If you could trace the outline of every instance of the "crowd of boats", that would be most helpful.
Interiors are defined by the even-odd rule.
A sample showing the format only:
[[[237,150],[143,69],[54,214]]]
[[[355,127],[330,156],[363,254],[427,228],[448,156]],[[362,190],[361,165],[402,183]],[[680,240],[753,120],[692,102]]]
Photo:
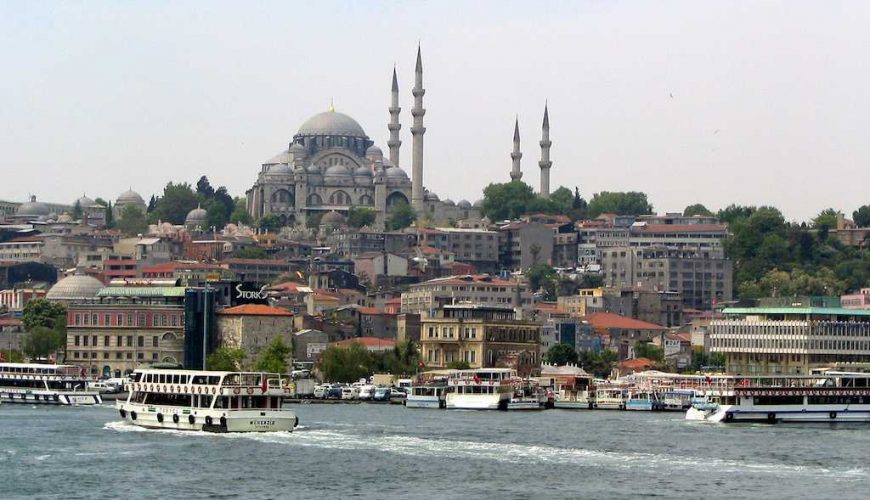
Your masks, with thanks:
[[[690,375],[648,371],[608,380],[596,379],[577,366],[544,366],[539,377],[519,377],[514,369],[502,368],[428,371],[402,383],[404,387],[344,386],[318,388],[345,400],[368,395],[372,400],[401,398],[407,408],[459,410],[541,410],[548,409],[652,411],[683,411],[687,420],[728,423],[747,422],[870,422],[870,374],[827,370],[800,376]],[[245,432],[292,431],[299,423],[295,413],[283,403],[294,394],[293,381],[285,375],[267,373],[153,369],[138,369],[126,383],[127,397],[115,402],[120,417],[128,423],[147,428],[225,432]],[[84,372],[77,366],[12,363],[0,363],[0,403],[55,405],[94,405],[103,403],[100,391],[90,386]]]

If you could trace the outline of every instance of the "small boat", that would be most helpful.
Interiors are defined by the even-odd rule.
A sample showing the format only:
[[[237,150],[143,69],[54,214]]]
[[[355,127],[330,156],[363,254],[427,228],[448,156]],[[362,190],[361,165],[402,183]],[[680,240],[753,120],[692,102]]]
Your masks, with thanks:
[[[518,382],[515,386],[513,394],[507,406],[507,410],[543,410],[548,400],[547,393],[537,384],[529,380],[523,380],[522,382]]]
[[[117,401],[116,406],[122,419],[134,425],[146,428],[202,431],[222,433],[227,432],[257,432],[292,431],[299,423],[294,411],[282,409],[282,400],[289,392],[279,374],[265,373],[182,370],[140,369],[133,373],[133,382],[128,385],[130,391],[127,399]]]
[[[625,403],[627,388],[624,386],[616,386],[607,385],[603,386],[595,386],[593,393],[592,408],[597,409],[605,409],[620,410],[625,409]]]
[[[0,363],[0,398],[5,402],[23,404],[56,405],[94,405],[103,403],[99,392],[88,390],[88,380],[84,375],[84,371],[80,367],[71,365],[55,365],[24,363]]]
[[[654,392],[646,391],[630,391],[627,398],[624,402],[624,410],[641,411],[656,411],[661,409],[661,402]]]
[[[410,391],[407,395],[405,405],[408,408],[426,408],[435,409],[446,408],[446,396],[447,386],[444,382],[443,384],[433,384],[415,385],[411,386]]]
[[[698,399],[698,395],[697,391],[690,389],[673,389],[659,392],[657,394],[662,404],[661,409],[665,411],[687,411],[693,404]]]

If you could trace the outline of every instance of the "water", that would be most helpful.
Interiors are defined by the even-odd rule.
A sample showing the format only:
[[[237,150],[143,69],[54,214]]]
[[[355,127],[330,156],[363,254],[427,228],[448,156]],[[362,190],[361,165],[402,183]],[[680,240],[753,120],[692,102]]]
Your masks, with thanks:
[[[0,498],[316,498],[630,498],[641,497],[688,498],[866,498],[870,477],[866,454],[870,446],[870,426],[727,426],[684,421],[681,414],[665,413],[550,410],[530,413],[411,410],[396,405],[293,405],[302,423],[295,433],[216,435],[211,434],[145,430],[117,422],[117,412],[111,407],[35,407],[4,404],[0,408]]]

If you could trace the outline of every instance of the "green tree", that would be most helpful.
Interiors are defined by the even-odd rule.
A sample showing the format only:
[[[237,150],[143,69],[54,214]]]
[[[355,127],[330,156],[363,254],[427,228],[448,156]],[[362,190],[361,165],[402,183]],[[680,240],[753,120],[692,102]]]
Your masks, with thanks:
[[[66,339],[64,330],[54,329],[42,326],[37,326],[28,332],[22,339],[22,349],[31,359],[42,358],[46,358],[52,353],[61,349],[65,344]]]
[[[347,224],[352,227],[359,228],[370,225],[375,222],[376,213],[373,209],[367,208],[350,207],[348,211]]]
[[[321,353],[319,367],[326,380],[333,382],[353,382],[371,375],[373,362],[371,355],[365,347],[353,342],[349,347],[330,346]]]
[[[222,347],[208,355],[206,362],[207,370],[222,371],[235,371],[240,369],[241,364],[245,357],[245,352],[241,349],[237,349]]]
[[[292,353],[292,349],[286,345],[280,337],[276,337],[262,352],[254,365],[254,370],[257,371],[282,374],[287,372],[288,363],[288,359]]]
[[[115,227],[114,215],[113,210],[112,204],[103,199],[99,197],[95,199],[95,203],[104,207],[105,207],[106,217],[105,219],[106,227],[110,229]]]
[[[530,290],[535,290],[543,289],[548,300],[553,300],[555,293],[555,287],[558,277],[554,269],[546,263],[539,263],[532,266],[527,270],[526,275],[529,281]]]
[[[557,213],[564,215],[568,215],[572,208],[574,200],[574,194],[571,190],[564,186],[561,186],[549,194],[549,199],[555,206]]]
[[[747,219],[756,211],[756,207],[752,206],[742,206],[734,204],[731,204],[725,208],[718,211],[717,216],[721,222],[728,224],[732,224],[739,221]]]
[[[214,196],[215,192],[208,179],[206,175],[202,175],[196,184],[196,192],[200,197],[202,202],[210,199]]]
[[[615,352],[607,349],[598,352],[592,351],[584,351],[580,354],[581,366],[588,372],[599,378],[605,378],[609,376],[619,357]]]
[[[187,215],[190,211],[197,207],[200,201],[196,194],[188,183],[180,183],[176,184],[169,182],[164,189],[163,196],[156,201],[156,205],[154,209],[155,218],[167,222],[180,225],[184,223]]]
[[[142,212],[140,208],[134,205],[128,205],[123,208],[117,223],[117,227],[124,235],[133,236],[147,232],[148,228],[148,222],[146,216]]]
[[[641,192],[611,192],[603,191],[594,194],[588,205],[589,217],[596,217],[603,213],[613,213],[619,215],[638,215],[651,214],[653,210],[652,205],[648,202],[646,194]]]
[[[313,214],[309,214],[306,218],[306,227],[309,229],[315,229],[319,228],[321,219],[322,219],[323,213],[317,213]]]
[[[4,362],[13,363],[23,363],[25,360],[24,356],[20,350],[9,349],[2,352]]]
[[[471,368],[469,362],[462,360],[457,360],[451,362],[447,364],[447,369],[462,370],[466,370]]]
[[[641,342],[634,345],[634,353],[636,358],[646,358],[658,362],[662,362],[664,358],[664,353],[662,349],[650,343],[645,343]]]
[[[858,227],[870,227],[870,205],[864,205],[859,208],[853,212],[853,220]]]
[[[579,361],[579,357],[577,352],[574,347],[568,344],[556,344],[549,348],[545,355],[545,360],[547,363],[560,366],[568,364],[577,364]]]
[[[35,299],[30,301],[24,306],[22,314],[22,323],[25,330],[30,331],[39,327],[43,327],[51,329],[65,329],[67,317],[67,309],[63,305],[49,301],[45,299]]]
[[[272,214],[266,214],[258,220],[256,225],[261,229],[271,232],[280,229],[281,225],[280,219],[276,215]]]
[[[227,210],[225,205],[220,201],[216,199],[213,199],[208,201],[205,207],[207,213],[206,220],[206,224],[209,229],[213,227],[217,230],[222,230],[229,220],[230,213]]]
[[[688,205],[684,210],[683,215],[688,217],[689,216],[703,215],[704,216],[713,216],[713,213],[702,204],[698,203],[699,204]]]
[[[83,211],[80,203],[77,199],[73,207],[72,218],[75,220],[81,220],[83,216]]]
[[[264,249],[260,247],[255,246],[251,246],[237,250],[233,254],[234,258],[249,259],[265,259],[269,256]]]
[[[230,221],[234,224],[240,224],[251,225],[252,219],[247,210],[246,201],[244,198],[239,197],[234,199],[234,208],[230,217]]]
[[[414,210],[406,202],[399,202],[393,205],[390,215],[386,225],[388,230],[398,231],[408,227],[416,220],[417,216]]]
[[[574,196],[571,208],[570,215],[573,220],[582,220],[588,218],[588,205],[585,199],[581,195],[578,187],[575,186]]]
[[[840,212],[832,208],[827,208],[821,212],[813,219],[812,224],[814,228],[818,229],[825,228],[829,230],[837,228],[837,222]]]
[[[537,198],[531,186],[519,180],[515,180],[508,183],[491,183],[484,190],[484,196],[480,214],[494,221],[517,218],[527,212],[527,208],[532,201]]]

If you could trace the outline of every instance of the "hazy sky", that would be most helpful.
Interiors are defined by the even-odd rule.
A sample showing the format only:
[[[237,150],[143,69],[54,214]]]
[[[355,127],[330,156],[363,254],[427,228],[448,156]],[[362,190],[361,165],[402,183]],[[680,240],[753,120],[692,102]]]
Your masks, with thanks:
[[[679,210],[698,201],[715,210],[730,203],[776,205],[791,220],[805,220],[829,205],[848,213],[869,202],[870,2],[627,2],[613,1],[531,2],[395,2],[355,1],[333,2],[38,2],[0,0],[0,199],[23,200],[32,192],[42,200],[69,203],[82,194],[113,199],[130,186],[147,198],[170,180],[195,182],[201,174],[239,196],[254,183],[260,164],[285,148],[305,118],[327,109],[332,97],[337,110],[355,117],[386,154],[390,77],[394,63],[398,69],[402,106],[402,165],[410,173],[413,68],[417,42],[422,42],[426,95],[424,184],[443,198],[478,200],[486,183],[508,181],[514,115],[519,115],[525,180],[537,189],[540,129],[544,100],[550,100],[552,156],[551,186],[579,186],[587,200],[596,191],[644,190],[658,212]]]

